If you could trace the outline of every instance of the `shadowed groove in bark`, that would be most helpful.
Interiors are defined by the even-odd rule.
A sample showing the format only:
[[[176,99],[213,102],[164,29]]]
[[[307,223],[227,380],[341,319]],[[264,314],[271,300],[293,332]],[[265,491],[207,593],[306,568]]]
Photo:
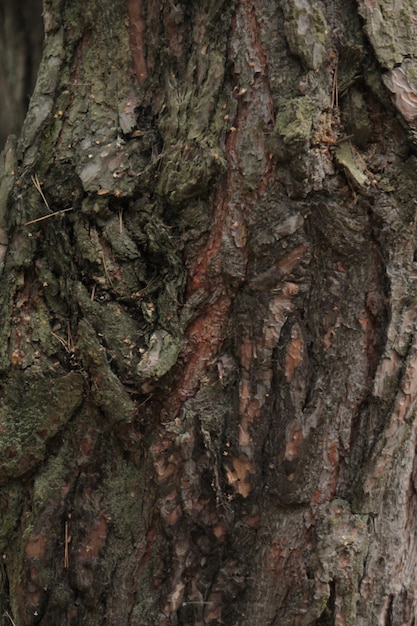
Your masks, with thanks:
[[[334,582],[331,582],[329,586],[330,588],[330,594],[325,608],[322,614],[316,623],[316,626],[333,626],[335,623],[335,603],[336,593],[335,588],[336,586]]]

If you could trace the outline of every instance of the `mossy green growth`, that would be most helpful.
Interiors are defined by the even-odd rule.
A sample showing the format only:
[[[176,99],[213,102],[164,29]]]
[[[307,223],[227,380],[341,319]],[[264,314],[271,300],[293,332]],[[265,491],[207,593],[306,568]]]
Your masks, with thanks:
[[[125,228],[121,227],[119,216],[117,216],[106,222],[103,228],[103,232],[106,238],[112,246],[112,249],[119,259],[128,260],[139,259],[141,255],[135,243],[128,234]]]
[[[77,220],[74,227],[74,231],[76,239],[76,248],[81,257],[90,263],[94,265],[102,266],[102,248],[100,244],[99,237],[97,229],[92,226],[90,227],[88,223],[81,220]]]
[[[107,352],[120,373],[125,374],[129,374],[130,370],[137,362],[139,358],[139,350],[142,340],[140,331],[135,321],[127,313],[124,306],[115,302],[106,302],[105,305],[92,301],[85,287],[79,284],[77,290],[78,302],[84,314],[88,319],[95,331],[105,338]]]
[[[273,132],[270,138],[270,143],[271,149],[275,156],[279,160],[284,160],[293,155],[301,152],[310,141],[314,110],[313,104],[309,97],[305,96],[301,96],[289,100],[282,105],[277,112],[275,124]]]
[[[225,163],[222,153],[217,149],[213,149],[205,143],[194,142],[181,148],[176,146],[166,156],[159,178],[157,186],[157,193],[168,200],[169,204],[179,205],[193,198],[205,195],[208,191],[210,182],[216,173],[224,169]]]
[[[184,204],[189,200],[207,194],[212,178],[225,170],[226,164],[223,147],[230,113],[227,109],[227,101],[223,93],[225,77],[225,65],[224,61],[227,29],[216,33],[216,39],[221,38],[222,44],[218,40],[215,48],[206,33],[206,52],[202,55],[199,50],[193,52],[188,65],[189,79],[184,82],[173,73],[166,73],[165,80],[166,99],[158,125],[159,131],[164,141],[164,157],[160,171],[157,187],[157,193],[175,207]]]
[[[59,497],[59,493],[62,487],[65,482],[65,478],[68,473],[68,463],[65,458],[65,454],[68,446],[64,445],[57,456],[50,458],[45,466],[36,476],[34,485],[33,500],[33,506],[36,511],[40,511],[44,507],[46,502],[50,499]]]
[[[18,476],[26,472],[35,464],[43,459],[45,455],[47,441],[62,429],[80,405],[82,400],[84,385],[82,375],[75,371],[58,378],[52,379],[30,375],[26,372],[16,371],[10,377],[4,387],[4,394],[0,401],[0,481],[13,476]]]
[[[118,378],[111,369],[106,356],[106,350],[100,343],[93,327],[86,319],[82,319],[78,325],[77,348],[84,366],[90,375],[91,389],[94,400],[112,424],[131,423],[136,413],[135,406],[124,389]]]
[[[111,516],[115,537],[119,539],[126,539],[129,543],[133,537],[140,537],[144,535],[147,520],[144,519],[144,505],[142,500],[146,476],[150,469],[143,466],[139,469],[136,465],[121,460],[118,465],[112,468],[104,485],[104,491],[106,494],[106,506],[108,511]]]
[[[46,510],[62,510],[66,505],[67,498],[71,498],[71,487],[88,457],[82,449],[82,443],[87,437],[91,445],[95,445],[95,438],[100,436],[100,413],[87,401],[82,404],[75,417],[68,425],[57,452],[47,457],[37,472],[34,479],[31,511],[35,519],[44,514]],[[74,455],[74,447],[78,453]],[[78,446],[76,442],[81,442]]]
[[[31,323],[32,331],[31,342],[39,342],[39,343],[43,351],[50,356],[56,352],[56,348],[52,339],[48,312],[45,306],[39,306],[37,310],[33,311],[31,318]]]
[[[326,51],[330,44],[330,28],[320,7],[316,2],[307,0],[298,0],[295,2],[283,2],[285,21],[285,33],[292,53],[301,59],[302,63],[310,70],[317,70],[322,64],[326,55]]]
[[[19,482],[11,480],[8,483],[7,487],[2,488],[0,496],[0,549],[3,553],[3,550],[10,541],[11,534],[15,529],[21,516],[24,498],[24,486]]]
[[[154,587],[155,562],[159,562],[160,554],[166,547],[158,537],[152,537],[152,549],[149,551],[149,535],[155,527],[154,510],[155,502],[153,494],[153,483],[145,480],[153,472],[152,459],[149,455],[139,466],[121,457],[118,445],[109,455],[106,463],[103,467],[102,502],[110,529],[102,557],[101,563],[106,572],[106,576],[111,577],[115,585],[124,585],[126,581],[126,573],[140,569],[141,575],[131,581],[135,590],[136,606],[143,619],[134,623],[143,624],[154,623],[159,595],[158,589]]]
[[[51,311],[59,311],[62,306],[62,302],[60,300],[60,284],[55,274],[53,274],[47,265],[44,260],[39,260],[37,266],[37,273],[40,284],[42,284],[46,307]],[[51,341],[50,328],[48,324],[49,331],[48,341]]]

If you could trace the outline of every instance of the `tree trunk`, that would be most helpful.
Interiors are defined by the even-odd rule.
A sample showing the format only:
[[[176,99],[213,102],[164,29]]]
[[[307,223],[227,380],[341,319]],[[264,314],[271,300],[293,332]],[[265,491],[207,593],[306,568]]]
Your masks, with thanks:
[[[4,625],[142,625],[411,626],[417,619],[416,403],[417,387],[416,287],[417,271],[415,121],[417,117],[416,12],[412,0],[396,3],[374,0],[253,0],[182,0],[44,0],[45,44],[35,92],[19,140],[9,139],[3,154],[0,199],[1,252],[0,403],[0,611]]]

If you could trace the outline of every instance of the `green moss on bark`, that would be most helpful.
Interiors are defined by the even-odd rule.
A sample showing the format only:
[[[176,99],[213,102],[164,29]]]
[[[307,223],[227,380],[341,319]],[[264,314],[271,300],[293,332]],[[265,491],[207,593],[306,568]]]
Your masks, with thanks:
[[[47,441],[61,430],[71,418],[81,403],[84,388],[83,377],[78,373],[71,373],[52,379],[37,375],[31,375],[26,372],[15,371],[4,384],[4,394],[0,407],[0,421],[1,425],[0,440],[0,447],[2,460],[0,464],[0,480],[4,481],[7,477],[21,475],[45,458]]]

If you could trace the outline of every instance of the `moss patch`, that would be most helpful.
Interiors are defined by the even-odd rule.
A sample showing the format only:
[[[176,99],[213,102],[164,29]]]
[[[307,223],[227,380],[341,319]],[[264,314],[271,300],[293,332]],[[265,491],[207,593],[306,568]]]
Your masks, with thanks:
[[[81,403],[83,395],[83,377],[77,372],[72,372],[56,379],[49,379],[38,377],[32,377],[22,371],[17,371],[9,378],[4,386],[4,394],[0,402],[0,480],[13,476],[19,476],[28,470],[35,464],[45,457],[47,441],[52,437],[67,423]]]

